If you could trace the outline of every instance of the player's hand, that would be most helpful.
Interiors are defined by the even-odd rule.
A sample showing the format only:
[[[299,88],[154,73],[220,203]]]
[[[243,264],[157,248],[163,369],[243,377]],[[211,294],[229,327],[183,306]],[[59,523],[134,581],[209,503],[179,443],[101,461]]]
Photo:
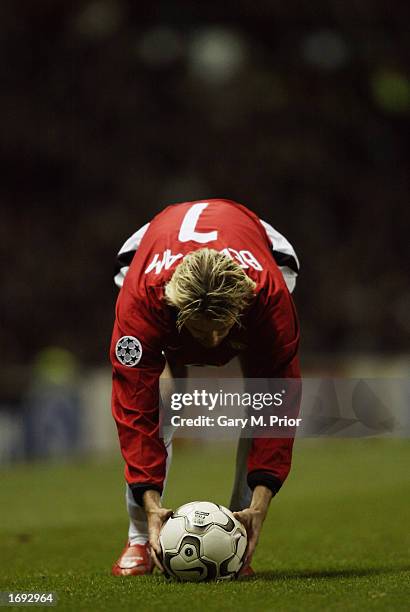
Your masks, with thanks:
[[[173,510],[160,507],[155,510],[151,510],[147,512],[148,525],[149,541],[151,549],[151,556],[155,564],[162,573],[164,569],[160,560],[162,555],[161,552],[161,548],[159,540],[159,536],[162,526],[172,514]]]
[[[266,517],[272,496],[272,492],[265,486],[259,485],[254,488],[251,504],[249,508],[233,513],[235,517],[245,526],[248,538],[246,553],[243,565],[249,565],[256,548],[262,527],[264,521]]]
[[[245,526],[248,538],[246,553],[243,565],[249,565],[255,550],[266,514],[259,510],[255,510],[250,507],[232,514]]]
[[[144,503],[144,508],[146,512],[148,525],[149,542],[151,550],[151,556],[154,563],[162,573],[164,569],[160,560],[161,558],[161,548],[159,540],[159,536],[162,526],[171,515],[173,511],[171,509],[163,508],[161,504],[159,492],[150,490],[145,492],[143,497]]]

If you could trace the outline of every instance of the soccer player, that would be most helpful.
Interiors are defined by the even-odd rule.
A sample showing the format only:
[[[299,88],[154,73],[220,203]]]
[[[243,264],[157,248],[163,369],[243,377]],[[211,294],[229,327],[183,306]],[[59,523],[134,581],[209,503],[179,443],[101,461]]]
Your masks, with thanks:
[[[161,497],[171,456],[171,443],[159,437],[159,378],[167,362],[173,377],[184,378],[189,364],[222,365],[239,355],[243,376],[247,378],[300,378],[298,357],[299,331],[297,317],[291,296],[299,269],[299,263],[293,248],[284,237],[244,206],[226,199],[214,199],[170,205],[127,240],[117,256],[118,266],[115,282],[120,287],[110,353],[113,368],[112,411],[117,425],[121,449],[125,461],[126,499],[130,521],[127,546],[112,569],[113,575],[143,575],[152,571],[154,563],[161,569],[159,534],[162,525],[173,511],[161,506]],[[248,546],[242,574],[251,575],[250,563],[272,497],[279,491],[290,470],[293,438],[255,438],[250,440],[242,438],[238,444],[236,473],[230,507],[248,531]]]

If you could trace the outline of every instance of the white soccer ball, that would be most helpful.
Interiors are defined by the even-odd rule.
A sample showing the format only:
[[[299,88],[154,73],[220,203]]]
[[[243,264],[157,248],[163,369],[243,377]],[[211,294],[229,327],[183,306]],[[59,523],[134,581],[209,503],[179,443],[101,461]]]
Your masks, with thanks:
[[[229,509],[211,502],[194,501],[186,504],[178,508],[163,526],[160,535],[160,541],[164,568],[168,576],[184,581],[229,580],[236,577],[243,564],[247,542],[247,536],[245,528],[233,515]]]

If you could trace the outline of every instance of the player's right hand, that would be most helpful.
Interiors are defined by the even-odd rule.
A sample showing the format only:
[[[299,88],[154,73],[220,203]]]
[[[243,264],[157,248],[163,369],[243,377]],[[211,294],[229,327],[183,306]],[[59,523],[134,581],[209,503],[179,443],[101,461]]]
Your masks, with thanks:
[[[173,513],[173,509],[162,508],[159,492],[150,490],[145,492],[143,497],[144,503],[144,507],[147,517],[149,542],[151,550],[151,556],[154,563],[162,573],[164,569],[160,560],[162,556],[159,536],[162,526]]]
[[[155,564],[162,573],[164,569],[160,560],[162,556],[161,545],[160,547],[159,536],[162,526],[171,515],[174,512],[170,509],[159,507],[158,508],[147,512],[148,526],[149,541],[151,549],[151,555]]]

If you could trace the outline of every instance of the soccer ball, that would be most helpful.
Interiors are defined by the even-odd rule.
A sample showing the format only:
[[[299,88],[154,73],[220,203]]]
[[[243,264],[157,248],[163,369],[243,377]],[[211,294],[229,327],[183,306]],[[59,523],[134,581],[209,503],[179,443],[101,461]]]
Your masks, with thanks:
[[[245,528],[233,515],[231,511],[224,507],[210,502],[195,501],[186,504],[178,508],[163,526],[160,533],[160,542],[162,550],[162,562],[167,575],[183,581],[228,580],[235,578],[243,564],[247,542],[247,536]]]

